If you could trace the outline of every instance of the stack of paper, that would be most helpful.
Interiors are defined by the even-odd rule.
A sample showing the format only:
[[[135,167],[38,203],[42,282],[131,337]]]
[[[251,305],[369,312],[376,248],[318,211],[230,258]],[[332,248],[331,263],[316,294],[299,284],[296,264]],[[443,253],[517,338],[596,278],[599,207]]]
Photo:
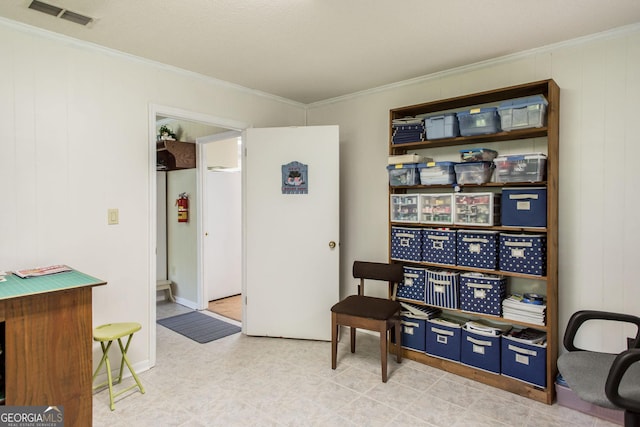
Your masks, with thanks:
[[[441,310],[435,307],[427,306],[419,306],[402,302],[400,302],[402,308],[401,315],[411,317],[422,319],[431,319],[437,316],[441,313]]]
[[[530,344],[535,344],[542,345],[546,344],[546,333],[532,328],[517,329],[513,328],[507,335],[509,337],[517,341],[518,341]]]
[[[0,270],[0,282],[2,282],[6,281],[5,275],[6,277],[7,273],[5,272]]]
[[[538,325],[546,325],[546,303],[537,304],[528,302],[524,302],[523,296],[518,294],[512,294],[502,302],[503,310],[503,318],[508,319],[515,320]]]
[[[65,265],[51,265],[53,266],[40,267],[15,271],[14,274],[22,278],[36,277],[70,271],[73,269]]]
[[[464,328],[468,331],[478,333],[485,335],[498,336],[503,334],[507,332],[511,329],[511,325],[504,324],[500,324],[484,320],[482,321],[470,321],[466,322]]]

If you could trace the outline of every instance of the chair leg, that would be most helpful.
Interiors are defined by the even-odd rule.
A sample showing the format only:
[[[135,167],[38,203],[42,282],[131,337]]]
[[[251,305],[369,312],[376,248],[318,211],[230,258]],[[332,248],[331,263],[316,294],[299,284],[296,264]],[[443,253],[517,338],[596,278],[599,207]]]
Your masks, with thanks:
[[[122,376],[123,367],[123,363],[126,364],[142,394],[146,393],[145,392],[144,388],[141,383],[136,373],[132,367],[127,357],[127,353],[133,334],[130,334],[129,338],[125,347],[123,347],[122,343],[120,338],[118,338],[118,342],[122,353],[122,360],[120,370],[119,382],[121,382]]]
[[[354,327],[350,327],[350,339],[351,353],[355,353],[356,349],[356,328]]]
[[[331,367],[335,370],[337,365],[337,343],[339,330],[339,326],[336,322],[336,317],[335,313],[332,313],[331,338],[332,336],[331,349],[331,363],[332,363]]]
[[[394,325],[395,334],[396,346],[396,354],[397,362],[401,364],[402,358],[401,333],[401,321],[399,318],[395,320]]]
[[[387,351],[388,353],[387,327],[385,323],[379,331],[380,335],[380,346],[381,358],[382,378],[382,382],[385,383],[387,382]]]

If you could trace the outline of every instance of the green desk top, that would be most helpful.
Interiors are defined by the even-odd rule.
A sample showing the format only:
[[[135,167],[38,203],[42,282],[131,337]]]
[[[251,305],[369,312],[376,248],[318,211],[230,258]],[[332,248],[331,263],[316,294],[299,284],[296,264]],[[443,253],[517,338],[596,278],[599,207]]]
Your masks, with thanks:
[[[89,286],[104,285],[106,282],[75,270],[58,273],[39,277],[21,278],[13,274],[7,274],[5,282],[0,282],[0,300],[51,292],[56,291]]]

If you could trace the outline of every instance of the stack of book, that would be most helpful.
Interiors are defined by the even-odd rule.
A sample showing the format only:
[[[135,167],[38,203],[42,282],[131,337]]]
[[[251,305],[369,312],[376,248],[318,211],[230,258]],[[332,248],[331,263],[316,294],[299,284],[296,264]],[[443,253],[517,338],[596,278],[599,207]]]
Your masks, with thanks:
[[[420,142],[424,140],[424,121],[420,118],[409,118],[394,119],[392,122],[393,133],[392,138],[392,144],[399,144],[416,142]]]
[[[516,320],[537,325],[546,325],[546,302],[542,299],[537,299],[525,298],[525,296],[517,294],[514,294],[503,300],[502,306],[503,308],[503,317],[506,319]]]

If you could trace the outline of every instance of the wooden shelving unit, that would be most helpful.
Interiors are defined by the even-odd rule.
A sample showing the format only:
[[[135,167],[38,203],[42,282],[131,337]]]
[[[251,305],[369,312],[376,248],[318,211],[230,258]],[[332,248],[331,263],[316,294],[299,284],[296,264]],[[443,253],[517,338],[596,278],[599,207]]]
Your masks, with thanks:
[[[403,144],[392,144],[393,128],[389,126],[389,155],[398,155],[410,152],[421,152],[428,156],[428,149],[443,147],[466,147],[497,142],[506,143],[523,139],[546,138],[547,148],[546,181],[533,183],[489,183],[481,185],[463,185],[465,189],[475,187],[497,190],[501,187],[518,186],[544,186],[547,190],[547,228],[519,228],[496,226],[488,227],[446,226],[453,229],[480,229],[513,232],[533,232],[546,234],[546,276],[535,276],[492,270],[477,269],[459,266],[441,265],[421,262],[389,261],[416,267],[436,266],[452,270],[474,271],[535,280],[543,282],[547,300],[546,326],[532,325],[489,315],[464,313],[458,310],[443,309],[461,316],[488,319],[543,330],[547,333],[546,387],[542,388],[517,380],[451,361],[429,356],[425,353],[403,348],[404,357],[548,404],[552,403],[555,397],[554,381],[557,374],[556,362],[558,351],[558,312],[558,165],[559,143],[559,102],[560,90],[553,80],[541,81],[404,107],[390,110],[390,123],[395,119],[425,114],[466,109],[482,105],[498,105],[501,101],[542,94],[548,101],[545,127],[517,130],[486,135],[429,140]],[[389,194],[399,194],[437,188],[452,188],[448,186],[389,186]],[[427,224],[416,224],[396,223],[389,221],[389,236],[392,226],[413,227],[431,227]],[[391,238],[389,244],[389,254],[391,257]]]

